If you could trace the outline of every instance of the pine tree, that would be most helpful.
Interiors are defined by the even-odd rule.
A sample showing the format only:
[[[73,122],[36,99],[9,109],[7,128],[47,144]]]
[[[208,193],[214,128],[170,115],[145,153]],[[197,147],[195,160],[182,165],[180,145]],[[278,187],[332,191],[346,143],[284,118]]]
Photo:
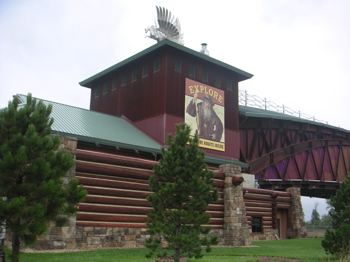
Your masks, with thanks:
[[[317,208],[319,204],[320,203],[316,203],[314,209],[312,210],[311,219],[311,225],[317,226],[320,224],[321,218],[320,220],[320,215],[317,210]]]
[[[27,245],[35,243],[37,237],[45,233],[50,223],[60,226],[64,225],[67,220],[67,216],[73,214],[77,211],[76,206],[86,195],[86,191],[79,185],[77,180],[73,179],[67,185],[63,187],[63,178],[74,163],[71,154],[62,152],[58,150],[61,142],[57,136],[50,136],[52,124],[54,120],[50,117],[52,106],[45,106],[42,101],[38,102],[29,94],[25,105],[20,105],[16,97],[8,103],[8,107],[0,111],[0,196],[6,199],[0,198],[0,224],[5,223],[7,229],[12,235],[12,261],[17,262],[19,258],[19,251],[21,242]]]
[[[331,254],[337,256],[347,262],[350,258],[350,176],[348,176],[342,183],[339,190],[337,190],[335,195],[331,197],[329,203],[331,207],[329,214],[331,218],[331,222],[333,229],[326,231],[325,238],[322,242],[322,245],[326,252]]]
[[[320,226],[324,226],[327,227],[331,226],[331,218],[329,214],[324,214],[326,215],[322,215],[320,222]]]
[[[182,256],[199,258],[203,256],[201,253],[201,246],[207,246],[206,252],[210,252],[210,246],[217,244],[217,237],[210,238],[206,236],[212,228],[202,225],[207,225],[210,221],[210,215],[205,214],[207,206],[218,199],[218,190],[212,186],[213,183],[214,173],[208,170],[204,160],[204,152],[198,149],[198,137],[190,138],[190,127],[184,123],[176,125],[176,134],[174,140],[170,134],[167,140],[168,148],[162,148],[162,158],[157,165],[154,166],[154,176],[150,177],[149,186],[154,193],[146,198],[153,208],[149,213],[148,231],[151,236],[147,241],[146,246],[150,251],[147,257],[155,257],[159,258],[172,257],[175,261],[179,261]]]

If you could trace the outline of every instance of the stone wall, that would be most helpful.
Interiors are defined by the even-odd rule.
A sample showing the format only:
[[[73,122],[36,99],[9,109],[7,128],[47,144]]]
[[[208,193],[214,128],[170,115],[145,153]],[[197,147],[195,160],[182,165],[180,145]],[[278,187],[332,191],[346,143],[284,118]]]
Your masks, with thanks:
[[[60,144],[59,150],[61,150],[63,152],[70,152],[74,160],[76,160],[76,152],[78,140],[75,138],[74,137],[60,136],[61,146]],[[64,185],[67,185],[69,181],[70,180],[75,177],[75,169],[76,171],[75,165],[70,169],[66,175],[64,182]]]
[[[301,201],[300,188],[292,187],[291,188],[287,188],[287,192],[290,192],[292,197],[291,208],[291,213],[290,224],[291,224],[287,233],[288,237],[291,238],[306,238],[307,236],[306,224],[304,219],[304,215]]]
[[[37,250],[63,249],[70,250],[84,250],[102,248],[107,248],[120,247],[129,248],[144,247],[145,240],[148,236],[146,232],[147,228],[128,228],[106,227],[64,227],[60,228],[52,227],[46,235],[40,238],[35,248]]]
[[[252,233],[250,239],[252,241],[259,241],[274,240],[278,239],[277,234],[278,234],[278,230],[273,228],[265,228],[263,233]]]
[[[53,227],[43,236],[38,240],[34,250],[86,250],[102,248],[140,248],[144,247],[145,241],[149,236],[146,228],[128,228],[106,227],[70,227],[66,226],[61,228]],[[219,246],[223,246],[223,230],[215,229],[210,232],[209,236],[217,236],[219,239]]]
[[[241,167],[232,165],[222,165],[219,170],[225,173],[224,203],[224,246],[250,246],[250,237],[251,231],[248,223],[243,195],[242,183],[244,179],[242,178],[241,171]]]

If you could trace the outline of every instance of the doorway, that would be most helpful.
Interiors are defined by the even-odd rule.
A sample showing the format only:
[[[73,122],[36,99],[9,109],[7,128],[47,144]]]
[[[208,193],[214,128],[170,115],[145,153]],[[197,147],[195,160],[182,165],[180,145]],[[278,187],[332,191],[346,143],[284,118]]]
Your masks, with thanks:
[[[287,226],[288,210],[282,209],[278,209],[277,214],[277,219],[276,224],[278,232],[277,234],[280,239],[286,239],[287,237]]]

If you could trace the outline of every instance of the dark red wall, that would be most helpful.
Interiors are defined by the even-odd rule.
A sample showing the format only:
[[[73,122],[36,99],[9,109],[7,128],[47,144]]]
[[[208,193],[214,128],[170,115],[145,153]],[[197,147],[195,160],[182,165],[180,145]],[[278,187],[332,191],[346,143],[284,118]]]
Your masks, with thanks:
[[[189,54],[170,46],[164,46],[160,48],[118,68],[116,70],[105,75],[96,80],[91,86],[91,98],[90,109],[93,110],[117,116],[124,116],[134,123],[152,137],[164,145],[166,139],[167,133],[173,133],[175,129],[175,122],[184,122],[185,79],[189,78],[202,83],[225,91],[225,129],[231,131],[226,136],[226,152],[217,152],[212,150],[214,155],[239,158],[238,84],[232,71],[200,58]],[[202,70],[207,70],[209,78],[207,82],[202,82]],[[160,71],[154,73],[154,63],[158,58],[160,61]],[[148,76],[142,78],[142,67],[147,64],[148,66]],[[190,65],[196,66],[195,77],[189,77]],[[175,71],[175,63],[178,59],[182,64],[181,72]],[[215,86],[215,78],[217,74],[221,77],[221,86]],[[137,69],[137,80],[132,83],[132,72]],[[233,90],[226,90],[228,80],[232,81]],[[112,91],[112,83],[115,78],[117,81],[117,89]],[[109,84],[107,94],[103,94],[103,89],[105,83]],[[127,75],[126,85],[122,87],[122,76]],[[99,86],[99,96],[95,98],[95,88]]]

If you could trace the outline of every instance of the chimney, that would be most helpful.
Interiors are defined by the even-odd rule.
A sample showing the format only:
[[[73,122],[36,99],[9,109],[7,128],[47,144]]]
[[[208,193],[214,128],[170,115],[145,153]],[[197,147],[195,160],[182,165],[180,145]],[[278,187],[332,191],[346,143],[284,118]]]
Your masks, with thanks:
[[[207,43],[202,43],[202,50],[201,48],[200,53],[202,53],[208,56],[209,56],[209,51],[207,49]]]

